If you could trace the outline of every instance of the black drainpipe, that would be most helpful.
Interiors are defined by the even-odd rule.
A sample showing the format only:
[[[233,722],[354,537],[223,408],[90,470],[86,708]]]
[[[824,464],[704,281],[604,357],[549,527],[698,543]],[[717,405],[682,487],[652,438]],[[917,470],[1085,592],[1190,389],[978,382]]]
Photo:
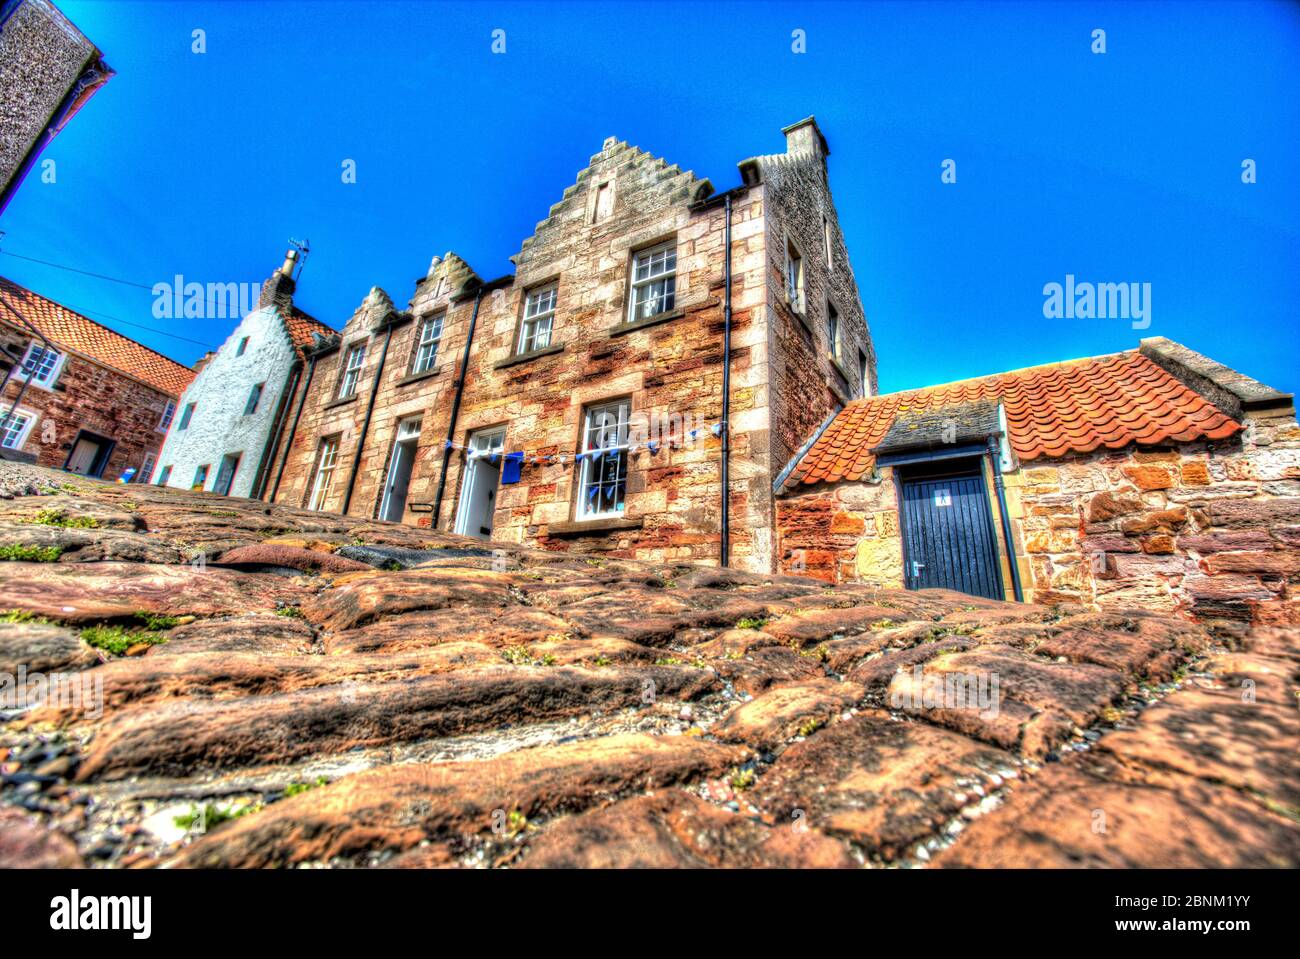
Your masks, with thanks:
[[[312,381],[317,362],[317,355],[313,352],[310,357],[308,371],[296,411],[285,443],[284,450],[276,476],[268,501],[274,503],[288,459]]]
[[[466,380],[471,347],[482,297],[485,287],[481,285],[476,292],[459,376],[457,380],[446,440],[444,445],[442,465],[432,513],[432,528],[437,529],[439,524],[451,452],[450,445],[454,440],[460,405]]]
[[[349,477],[341,513],[347,516],[358,472],[363,447],[371,420],[389,347],[395,317],[391,315],[386,320],[386,333],[375,377],[373,381],[365,415],[358,440]]]
[[[988,439],[988,452],[999,506],[1000,518],[1007,549],[1008,564],[1012,580],[1014,594],[1016,602],[1023,602],[1023,595],[1018,570],[1014,543],[1005,494],[1004,485],[999,463],[1000,459],[999,440],[991,435]]]
[[[724,237],[724,324],[721,435],[722,442],[720,475],[721,481],[721,506],[719,562],[722,567],[729,567],[730,539],[729,521],[730,513],[729,472],[730,438],[729,425],[730,397],[730,374],[732,307],[732,197],[750,189],[751,185],[743,184],[720,194],[714,194],[691,205],[691,209],[697,211],[707,209],[721,202],[725,212]]]
[[[279,445],[287,418],[302,375],[302,361],[295,361],[279,398],[272,429],[259,460],[254,487],[251,498],[262,499],[270,479],[271,472],[275,459],[279,452]]]
[[[731,193],[727,192],[724,202],[725,219],[724,236],[724,343],[722,397],[721,510],[720,553],[720,567],[729,566],[729,470],[730,436],[729,428],[731,332],[732,310],[732,287],[731,268],[732,264],[731,239]]]

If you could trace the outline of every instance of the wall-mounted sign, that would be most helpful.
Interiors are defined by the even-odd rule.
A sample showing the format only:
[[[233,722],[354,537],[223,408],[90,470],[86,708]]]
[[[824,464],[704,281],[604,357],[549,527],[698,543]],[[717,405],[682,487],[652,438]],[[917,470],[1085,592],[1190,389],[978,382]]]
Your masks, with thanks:
[[[934,503],[935,507],[948,507],[952,505],[952,502],[950,490],[946,488],[937,488],[934,492]]]

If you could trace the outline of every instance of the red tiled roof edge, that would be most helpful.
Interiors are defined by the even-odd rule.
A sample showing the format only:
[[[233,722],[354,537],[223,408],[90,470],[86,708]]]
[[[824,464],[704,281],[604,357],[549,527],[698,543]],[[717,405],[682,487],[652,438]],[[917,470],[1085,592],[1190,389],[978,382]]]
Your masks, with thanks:
[[[179,397],[194,378],[194,371],[152,349],[7,278],[0,275],[0,292],[10,307],[55,344],[139,381],[169,396]],[[0,312],[0,319],[19,328],[24,328],[11,316]]]
[[[296,351],[302,356],[311,348],[314,334],[319,333],[325,337],[336,336],[338,331],[295,307],[288,311],[282,310],[278,311],[282,323]]]

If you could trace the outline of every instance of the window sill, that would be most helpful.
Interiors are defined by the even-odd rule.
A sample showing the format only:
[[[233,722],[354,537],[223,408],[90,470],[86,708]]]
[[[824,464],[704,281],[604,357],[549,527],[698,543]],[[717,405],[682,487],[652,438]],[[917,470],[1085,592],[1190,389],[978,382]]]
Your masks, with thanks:
[[[840,360],[832,353],[827,352],[827,358],[833,367],[841,376],[847,385],[851,384],[850,376],[848,372],[843,366]]]
[[[433,368],[421,372],[409,374],[396,381],[396,386],[403,386],[430,378],[435,376],[442,372],[442,369]]]
[[[553,344],[546,347],[512,355],[494,364],[493,368],[498,370],[529,362],[535,359],[560,353],[565,349],[564,344]]]
[[[343,406],[357,401],[359,395],[354,393],[350,396],[334,400],[324,405],[323,409],[328,410]]]
[[[621,335],[674,320],[683,317],[686,312],[684,308],[678,308],[660,313],[652,316],[629,322],[624,322],[617,325],[612,329],[609,335],[613,337]]]
[[[609,517],[600,519],[568,521],[548,524],[547,537],[570,537],[600,534],[625,530],[639,529],[644,525],[641,518]]]
[[[805,312],[795,309],[787,300],[785,305],[791,314],[809,335],[815,338],[815,333],[811,322]]]
[[[21,374],[16,374],[11,377],[11,381],[20,384],[26,384],[29,386],[49,392],[54,392],[59,386],[57,377],[51,380],[42,381],[35,379],[31,379]]]

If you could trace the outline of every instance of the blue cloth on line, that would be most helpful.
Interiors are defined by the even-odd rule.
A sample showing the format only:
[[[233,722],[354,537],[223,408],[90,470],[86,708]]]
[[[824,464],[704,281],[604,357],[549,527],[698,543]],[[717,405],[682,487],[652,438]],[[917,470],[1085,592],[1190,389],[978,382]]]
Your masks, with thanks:
[[[513,452],[505,455],[502,468],[501,483],[506,484],[518,483],[521,478],[521,472],[524,456],[523,452]]]

